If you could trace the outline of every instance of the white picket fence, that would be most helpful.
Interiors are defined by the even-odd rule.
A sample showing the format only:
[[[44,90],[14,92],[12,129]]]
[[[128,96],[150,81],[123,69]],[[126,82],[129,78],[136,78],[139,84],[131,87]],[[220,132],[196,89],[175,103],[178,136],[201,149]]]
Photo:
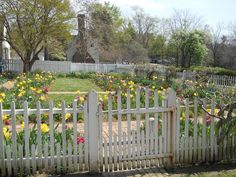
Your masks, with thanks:
[[[236,86],[236,77],[234,76],[218,75],[212,75],[210,78],[211,81],[217,85],[224,86]]]
[[[103,64],[83,63],[73,63],[69,61],[41,61],[37,60],[34,64],[32,68],[32,71],[37,70],[47,71],[59,73],[68,73],[80,71],[83,72],[90,72],[105,73],[112,72],[127,73],[132,72],[132,71],[134,67],[133,65],[123,64]],[[23,62],[19,59],[12,59],[10,60],[5,60],[4,59],[6,68],[5,69],[6,71],[23,72]]]
[[[229,134],[225,141],[217,143],[218,135],[214,125],[216,120],[214,118],[207,116],[205,112],[199,112],[199,104],[195,98],[193,105],[189,105],[188,99],[186,99],[185,105],[180,105],[173,90],[169,90],[167,95],[162,100],[156,89],[155,91],[145,88],[142,89],[138,88],[134,98],[129,89],[125,98],[119,89],[115,95],[109,95],[108,100],[108,107],[104,109],[102,104],[98,102],[98,94],[92,90],[89,94],[83,106],[78,106],[77,102],[74,102],[72,108],[66,108],[64,101],[61,108],[54,108],[52,101],[47,109],[41,107],[39,102],[36,109],[30,109],[25,101],[23,109],[15,109],[15,105],[13,102],[10,110],[4,110],[0,102],[0,120],[6,115],[11,115],[11,123],[10,127],[12,144],[6,144],[3,131],[4,122],[0,121],[0,164],[1,176],[15,176],[18,174],[33,174],[37,171],[50,173],[54,174],[89,171],[94,172],[114,171],[141,168],[147,168],[153,166],[170,166],[201,163],[208,162],[217,162],[221,160],[232,160],[236,158],[236,136]],[[51,127],[47,143],[43,143],[40,125],[42,121],[42,117],[45,112],[49,115],[49,120],[45,122]],[[17,137],[18,130],[16,116],[21,114],[24,118],[24,143],[19,143]],[[62,143],[56,142],[58,137],[55,134],[55,114],[62,114],[62,119],[60,125],[62,134],[61,135]],[[37,133],[35,142],[31,144],[30,130],[32,126],[29,120],[29,115],[36,115],[36,121]],[[73,128],[72,140],[67,139],[66,132],[68,122],[65,118],[67,113],[72,114],[72,130]],[[84,143],[77,144],[78,131],[82,130],[85,141]],[[83,116],[84,124],[78,124],[77,116]],[[212,100],[211,107],[211,113],[213,114],[215,110],[214,100]],[[207,101],[203,101],[205,109]],[[193,108],[193,115],[189,112]],[[185,115],[181,117],[183,111]]]

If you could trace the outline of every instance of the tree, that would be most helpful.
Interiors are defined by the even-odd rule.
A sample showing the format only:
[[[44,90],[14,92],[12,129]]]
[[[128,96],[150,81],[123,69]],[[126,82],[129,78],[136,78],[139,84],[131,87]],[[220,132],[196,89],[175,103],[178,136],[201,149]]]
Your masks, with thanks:
[[[202,17],[195,14],[193,14],[188,10],[177,10],[175,9],[172,16],[169,20],[169,26],[172,32],[172,34],[179,30],[190,31],[197,29],[201,29],[202,27]]]
[[[23,71],[27,72],[31,71],[32,66],[37,59],[39,54],[43,49],[45,45],[45,40],[47,41],[47,45],[50,45],[49,41],[54,41],[49,39],[57,39],[66,38],[65,34],[69,34],[64,32],[70,31],[71,27],[70,20],[74,17],[74,13],[71,9],[69,0],[5,0],[1,0],[0,5],[0,13],[4,20],[4,25],[7,30],[7,37],[1,36],[0,37],[7,41],[19,56],[23,62],[24,66]]]
[[[201,29],[202,25],[202,18],[199,16],[195,14],[193,14],[188,10],[177,10],[175,9],[170,19],[168,19],[169,28],[172,36],[175,35],[176,32],[181,31],[192,31],[196,29]],[[174,46],[176,50],[175,55],[176,61],[176,65],[178,66],[180,58],[181,52],[178,45],[180,43],[176,43],[172,46]]]
[[[182,30],[178,30],[172,37],[172,43],[177,46],[180,52],[181,60],[180,66],[183,67],[190,67],[192,63],[193,64],[200,64],[201,60],[206,56],[207,52],[207,48],[204,40],[205,38],[205,33],[202,31],[196,30],[188,32],[189,31]]]
[[[147,36],[151,33],[154,33],[157,26],[158,21],[159,20],[155,17],[150,16],[143,11],[144,10],[139,7],[133,7],[135,13],[131,21],[134,27],[137,31],[138,35],[138,39],[140,43],[141,43],[144,48],[147,48],[149,37]]]
[[[211,29],[211,37],[212,39],[210,45],[209,43],[209,48],[212,54],[213,62],[214,67],[219,66],[219,64],[221,57],[220,53],[222,38],[222,33],[223,27],[222,23],[219,23],[216,28],[217,29]]]

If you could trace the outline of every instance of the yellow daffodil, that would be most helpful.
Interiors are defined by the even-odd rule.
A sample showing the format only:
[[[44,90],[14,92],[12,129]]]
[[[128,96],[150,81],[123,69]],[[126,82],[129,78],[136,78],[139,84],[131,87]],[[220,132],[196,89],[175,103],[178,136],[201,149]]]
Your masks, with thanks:
[[[76,94],[80,95],[78,94],[82,93],[78,90],[76,92]]]
[[[8,129],[6,128],[8,127],[3,127],[3,133],[6,140],[8,140],[10,137],[10,133]]]
[[[197,95],[196,91],[194,94],[195,98]]]
[[[108,100],[108,95],[104,95],[104,98],[103,98],[105,101]]]
[[[133,85],[135,83],[133,81],[129,81],[128,83],[129,85]]]
[[[41,131],[44,133],[50,132],[48,131],[50,130],[47,124],[43,123],[42,125],[41,123]]]
[[[21,91],[18,95],[18,97],[22,97],[25,93],[25,91]]]
[[[4,99],[6,95],[4,95],[6,94],[2,92],[1,94],[0,92],[0,97],[2,97]]]
[[[80,97],[80,101],[83,102],[84,102],[84,97]]]
[[[41,97],[40,95],[40,100],[43,101],[47,100],[46,99],[46,98],[43,94]]]
[[[2,117],[2,121],[5,121],[7,119],[7,115],[3,115]]]
[[[37,94],[41,94],[42,93],[42,89],[38,89],[36,92]]]
[[[36,90],[36,88],[32,87],[30,87],[30,90],[33,92],[37,91]]]
[[[65,116],[65,120],[67,120],[71,118],[71,114],[70,113],[66,113]]]
[[[157,76],[153,76],[153,80],[156,80],[157,78]]]
[[[25,126],[24,122],[22,122],[21,127],[23,130]]]
[[[215,109],[214,111],[214,115],[217,115],[220,110],[221,109]],[[207,112],[211,113],[211,109],[207,109]]]

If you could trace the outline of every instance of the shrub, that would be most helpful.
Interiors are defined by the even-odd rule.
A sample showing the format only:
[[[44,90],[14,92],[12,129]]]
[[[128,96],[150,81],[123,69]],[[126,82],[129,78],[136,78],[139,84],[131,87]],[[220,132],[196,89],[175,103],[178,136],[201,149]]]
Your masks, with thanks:
[[[194,66],[196,67],[191,67],[191,70],[197,72],[203,72],[207,74],[223,75],[234,76],[236,76],[236,71],[223,68],[217,67],[208,67],[198,66]]]

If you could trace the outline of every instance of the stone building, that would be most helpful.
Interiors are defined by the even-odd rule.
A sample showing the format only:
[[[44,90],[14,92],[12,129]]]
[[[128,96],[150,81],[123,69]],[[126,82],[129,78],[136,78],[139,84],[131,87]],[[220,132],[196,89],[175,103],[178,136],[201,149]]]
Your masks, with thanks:
[[[78,17],[78,34],[73,36],[72,42],[68,45],[68,48],[66,53],[67,55],[67,60],[76,63],[99,63],[99,54],[100,56],[99,50],[99,46],[97,40],[92,38],[89,34],[87,28],[88,30],[88,26],[86,20],[87,20],[85,15],[84,14],[80,14],[76,17]]]

